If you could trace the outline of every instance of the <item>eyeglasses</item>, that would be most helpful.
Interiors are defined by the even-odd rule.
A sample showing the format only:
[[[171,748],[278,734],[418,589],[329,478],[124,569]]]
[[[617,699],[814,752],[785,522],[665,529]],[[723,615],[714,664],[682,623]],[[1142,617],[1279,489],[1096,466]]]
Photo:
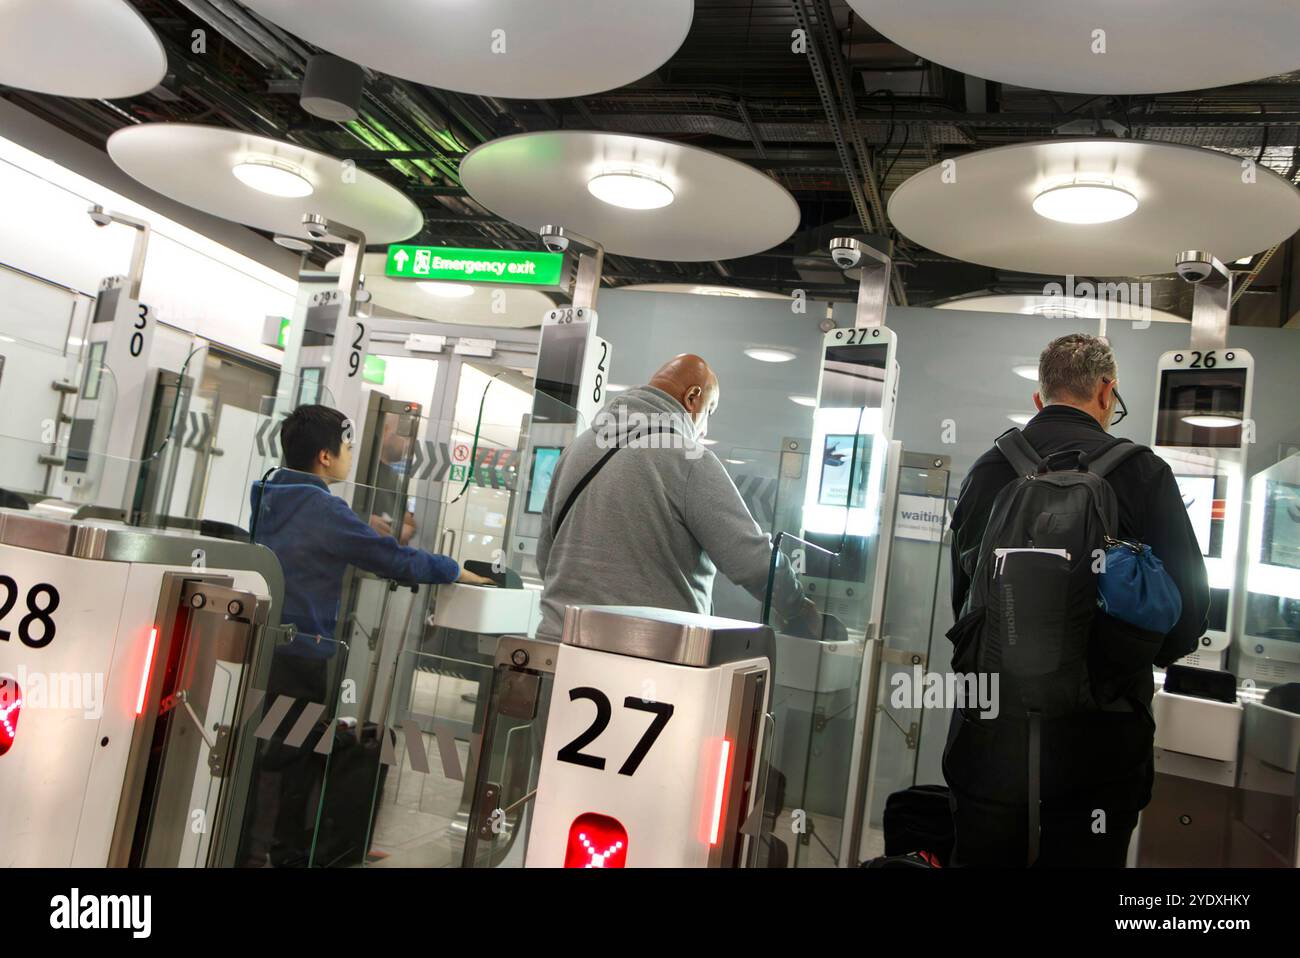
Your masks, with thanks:
[[[1113,426],[1120,422],[1129,414],[1125,403],[1117,388],[1112,391],[1115,397],[1117,408],[1116,412],[1109,424]],[[1110,380],[1102,380],[1107,383],[1114,382]]]

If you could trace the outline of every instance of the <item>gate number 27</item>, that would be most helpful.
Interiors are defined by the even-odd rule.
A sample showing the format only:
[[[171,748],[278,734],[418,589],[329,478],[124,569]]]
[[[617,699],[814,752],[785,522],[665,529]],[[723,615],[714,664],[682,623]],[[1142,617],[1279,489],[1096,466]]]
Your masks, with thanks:
[[[583,748],[599,737],[608,726],[612,713],[612,706],[607,696],[600,690],[590,687],[580,687],[569,690],[570,701],[585,699],[593,702],[597,709],[595,719],[587,729],[558,752],[557,760],[600,770],[604,770],[606,762],[605,758],[581,752]],[[619,769],[618,774],[630,776],[634,774],[674,713],[674,706],[666,703],[650,702],[630,696],[623,701],[626,708],[653,713],[655,717],[635,747]]]

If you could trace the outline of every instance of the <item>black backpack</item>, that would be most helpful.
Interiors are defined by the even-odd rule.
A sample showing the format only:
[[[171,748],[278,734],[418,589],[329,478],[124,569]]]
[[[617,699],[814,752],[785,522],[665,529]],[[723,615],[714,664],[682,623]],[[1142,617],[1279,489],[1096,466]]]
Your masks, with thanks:
[[[1017,428],[998,437],[996,446],[1018,474],[995,498],[980,546],[963,615],[948,635],[954,640],[953,671],[999,675],[999,718],[1028,720],[1029,761],[1030,861],[1037,857],[1041,721],[1099,709],[1090,684],[1088,654],[1097,608],[1099,559],[1117,536],[1117,502],[1105,475],[1144,447],[1116,438],[1088,454],[1072,449],[1041,458]]]

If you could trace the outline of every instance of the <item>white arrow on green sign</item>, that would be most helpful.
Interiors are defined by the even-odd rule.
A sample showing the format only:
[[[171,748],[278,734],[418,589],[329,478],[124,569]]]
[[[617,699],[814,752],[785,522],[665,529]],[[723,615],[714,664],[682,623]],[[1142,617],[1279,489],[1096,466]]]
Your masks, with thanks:
[[[499,285],[560,286],[563,274],[563,253],[418,246],[394,244],[388,250],[385,275],[389,277]]]

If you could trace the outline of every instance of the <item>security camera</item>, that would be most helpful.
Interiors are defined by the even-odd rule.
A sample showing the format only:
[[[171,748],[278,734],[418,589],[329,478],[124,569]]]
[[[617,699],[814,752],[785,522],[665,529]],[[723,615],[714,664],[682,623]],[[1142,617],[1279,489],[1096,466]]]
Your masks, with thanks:
[[[569,248],[571,240],[564,232],[563,228],[548,225],[542,227],[539,231],[539,235],[545,248],[549,251],[555,253],[563,253]]]
[[[329,234],[328,223],[323,217],[312,214],[308,214],[303,217],[303,225],[306,232],[313,238],[317,240],[324,240]]]
[[[833,262],[844,271],[853,268],[860,264],[862,257],[861,243],[851,238],[841,237],[832,240],[830,244],[830,251]]]
[[[100,227],[104,227],[112,224],[112,217],[104,211],[103,207],[97,204],[89,208],[88,213],[95,224]]]
[[[1211,254],[1199,251],[1188,251],[1180,254],[1175,264],[1177,273],[1183,280],[1193,284],[1201,283],[1212,275],[1214,271],[1214,259]]]

